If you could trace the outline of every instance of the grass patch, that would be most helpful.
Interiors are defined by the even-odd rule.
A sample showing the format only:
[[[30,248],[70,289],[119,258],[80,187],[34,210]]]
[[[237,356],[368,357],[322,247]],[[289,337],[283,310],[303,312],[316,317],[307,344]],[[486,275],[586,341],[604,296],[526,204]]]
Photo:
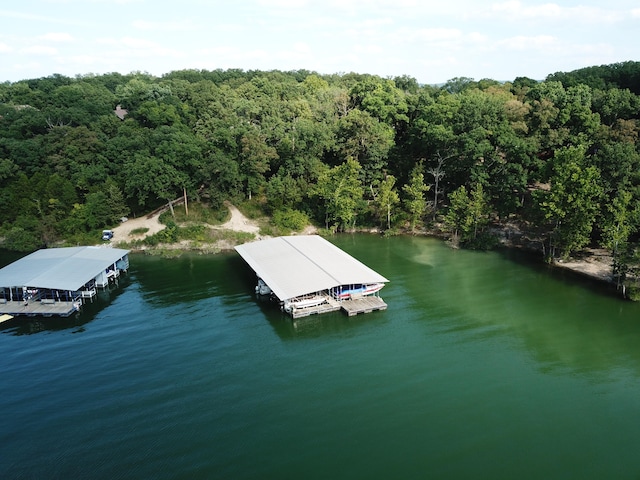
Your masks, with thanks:
[[[208,243],[214,243],[222,241],[230,243],[234,245],[238,245],[255,239],[255,235],[253,233],[233,231],[231,230],[225,230],[209,229],[208,236]]]
[[[130,234],[133,235],[142,235],[148,232],[149,230],[149,228],[145,227],[142,227],[138,228],[131,230]]]
[[[257,220],[265,216],[264,205],[264,200],[257,199],[259,197],[255,197],[251,200],[246,200],[235,205],[240,210],[243,215],[252,220]]]
[[[230,219],[230,211],[224,206],[219,209],[213,209],[207,205],[200,202],[191,202],[188,207],[189,213],[187,216],[183,205],[179,205],[174,207],[175,218],[172,217],[170,210],[163,212],[160,216],[159,221],[164,224],[171,222],[182,223],[196,223],[214,225],[219,225]]]
[[[183,241],[188,241],[195,247],[222,242],[233,245],[238,245],[255,239],[255,234],[244,232],[239,232],[223,229],[214,229],[202,224],[198,225],[194,225],[178,226],[174,221],[169,221],[167,227],[161,231],[155,234],[142,239],[133,240],[130,244],[131,248],[154,247],[164,244],[174,244]],[[163,248],[158,248],[159,253],[163,251]]]

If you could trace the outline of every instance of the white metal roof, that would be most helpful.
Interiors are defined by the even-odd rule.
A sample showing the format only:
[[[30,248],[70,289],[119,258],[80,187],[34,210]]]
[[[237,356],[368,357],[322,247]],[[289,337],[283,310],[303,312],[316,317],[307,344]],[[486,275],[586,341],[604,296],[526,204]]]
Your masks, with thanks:
[[[387,279],[328,241],[317,235],[303,235],[280,237],[248,243],[235,247],[236,250],[255,272],[271,289],[279,299],[283,300],[343,285],[389,282]]]
[[[80,247],[56,248],[39,250],[0,269],[0,287],[19,287],[24,286],[62,290],[76,291],[100,273],[127,255],[129,251],[121,249],[101,247],[84,246]]]

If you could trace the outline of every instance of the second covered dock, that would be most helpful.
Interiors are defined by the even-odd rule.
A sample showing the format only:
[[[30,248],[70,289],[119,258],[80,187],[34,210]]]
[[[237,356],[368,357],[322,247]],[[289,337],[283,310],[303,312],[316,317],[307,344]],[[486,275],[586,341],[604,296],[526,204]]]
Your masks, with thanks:
[[[283,309],[294,318],[341,309],[350,315],[384,309],[388,306],[379,296],[379,292],[389,280],[317,234],[279,237],[247,243],[234,248],[255,272],[260,280],[255,293],[270,295],[279,301]]]

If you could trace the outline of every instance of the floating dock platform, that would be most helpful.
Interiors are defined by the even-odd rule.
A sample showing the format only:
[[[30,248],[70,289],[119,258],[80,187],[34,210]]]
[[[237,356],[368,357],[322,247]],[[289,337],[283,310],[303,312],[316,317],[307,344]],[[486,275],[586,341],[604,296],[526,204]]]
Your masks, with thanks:
[[[44,302],[40,301],[31,302],[27,303],[15,301],[8,301],[4,302],[0,299],[0,311],[4,314],[11,316],[43,316],[47,317],[52,316],[59,316],[66,317],[77,311],[80,306],[77,302],[67,301]]]
[[[341,302],[341,308],[349,316],[354,316],[363,313],[368,313],[381,310],[386,310],[387,305],[379,296],[365,296],[358,298],[353,298],[349,300],[345,300]]]

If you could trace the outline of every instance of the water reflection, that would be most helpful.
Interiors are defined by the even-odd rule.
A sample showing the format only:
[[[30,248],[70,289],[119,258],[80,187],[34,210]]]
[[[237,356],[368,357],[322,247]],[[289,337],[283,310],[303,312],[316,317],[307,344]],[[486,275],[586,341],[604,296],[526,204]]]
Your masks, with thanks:
[[[446,246],[426,240],[413,239],[409,242],[400,241],[398,251],[404,262],[399,268],[404,272],[402,284],[413,305],[424,312],[423,320],[431,333],[447,336],[453,344],[483,341],[497,338],[523,347],[546,373],[600,374],[623,367],[631,369],[640,377],[640,305],[623,300],[613,294],[610,286],[545,266],[530,255],[516,252],[494,252],[486,253],[448,250]],[[420,253],[402,256],[402,252],[408,249],[413,250],[417,245]],[[428,269],[423,268],[423,262],[416,260],[416,254],[419,259],[430,258]]]
[[[224,252],[214,255],[200,255],[196,253],[186,253],[177,258],[165,259],[160,257],[141,254],[131,255],[131,269],[139,282],[141,295],[145,301],[153,305],[166,306],[184,303],[191,303],[214,297],[226,298],[246,289],[247,285],[251,284],[251,293],[255,285],[255,279],[240,257],[234,253]]]

